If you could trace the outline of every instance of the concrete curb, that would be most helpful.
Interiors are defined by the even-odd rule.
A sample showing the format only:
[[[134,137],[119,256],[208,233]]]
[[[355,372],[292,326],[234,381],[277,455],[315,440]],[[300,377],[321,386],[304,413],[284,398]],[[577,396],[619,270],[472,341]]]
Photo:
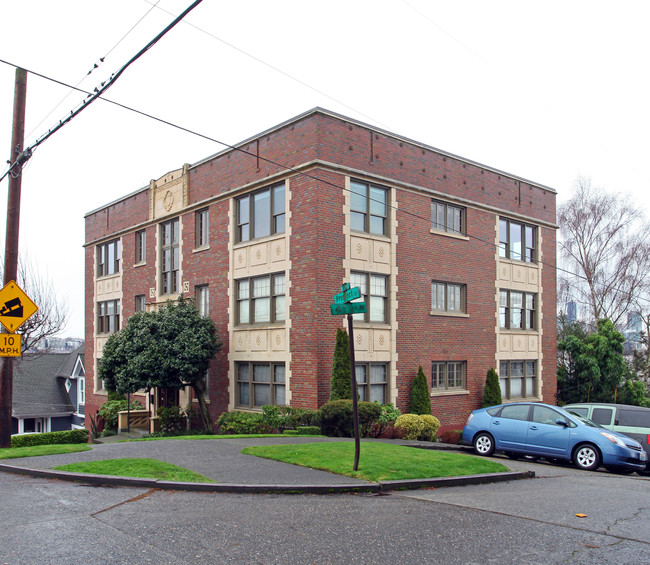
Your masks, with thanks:
[[[3,464],[0,464],[0,471],[23,475],[106,486],[121,486],[184,491],[264,494],[276,493],[283,494],[324,494],[347,493],[367,493],[376,494],[399,490],[426,488],[438,488],[454,486],[472,485],[535,478],[535,473],[531,471],[423,479],[418,479],[362,484],[314,485],[254,485],[211,483],[190,483],[166,481],[151,479],[76,473],[52,470],[34,469]]]

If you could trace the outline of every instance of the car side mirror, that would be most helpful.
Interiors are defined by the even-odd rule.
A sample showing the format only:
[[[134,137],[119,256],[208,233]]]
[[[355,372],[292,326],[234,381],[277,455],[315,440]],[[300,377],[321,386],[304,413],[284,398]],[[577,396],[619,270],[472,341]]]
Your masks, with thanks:
[[[568,423],[563,419],[557,419],[555,423],[558,425],[566,427],[568,426]]]

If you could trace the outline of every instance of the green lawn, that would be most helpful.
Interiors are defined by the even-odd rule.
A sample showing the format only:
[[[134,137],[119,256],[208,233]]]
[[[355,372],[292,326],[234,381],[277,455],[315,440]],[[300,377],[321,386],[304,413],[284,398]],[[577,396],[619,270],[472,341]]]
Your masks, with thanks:
[[[151,478],[162,480],[180,482],[211,483],[215,481],[193,471],[164,462],[153,459],[143,458],[122,458],[116,459],[76,463],[54,467],[55,470],[95,474],[144,478]]]
[[[333,442],[326,443],[296,444],[248,447],[243,449],[242,453],[327,471],[359,479],[375,482],[383,481],[442,477],[505,472],[510,471],[504,465],[482,458],[439,450],[428,450],[377,442],[362,442],[359,461],[359,471],[353,471],[355,447],[353,442]]]
[[[90,450],[91,446],[87,444],[51,444],[45,445],[13,448],[4,448],[0,449],[0,459],[7,459],[47,455],[53,455],[65,453],[72,453]]]

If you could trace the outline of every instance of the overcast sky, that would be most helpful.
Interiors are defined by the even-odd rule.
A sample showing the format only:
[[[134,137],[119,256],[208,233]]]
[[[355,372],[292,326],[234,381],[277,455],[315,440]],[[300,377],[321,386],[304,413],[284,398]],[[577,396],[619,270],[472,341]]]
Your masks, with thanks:
[[[560,202],[569,197],[578,176],[591,177],[592,183],[612,192],[627,193],[650,216],[649,178],[650,80],[648,72],[650,1],[548,1],[329,0],[325,2],[302,0],[204,0],[187,18],[130,67],[106,94],[106,98],[232,145],[318,105],[325,108],[555,189]],[[39,147],[23,173],[20,248],[69,305],[72,318],[61,336],[83,337],[84,277],[83,266],[84,214],[149,184],[149,180],[222,150],[223,146],[99,100]],[[185,8],[192,0],[24,0],[2,3],[0,45],[0,66],[0,134],[5,136],[2,172],[9,157],[15,65],[89,91],[111,76]],[[85,95],[34,75],[28,75],[26,145],[33,142],[78,106]],[[0,241],[4,250],[7,179],[0,183]]]

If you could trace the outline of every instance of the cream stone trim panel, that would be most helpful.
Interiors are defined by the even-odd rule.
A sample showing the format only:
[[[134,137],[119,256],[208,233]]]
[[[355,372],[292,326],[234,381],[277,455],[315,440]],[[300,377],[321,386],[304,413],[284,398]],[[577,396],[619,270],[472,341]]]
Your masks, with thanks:
[[[159,219],[179,213],[185,209],[188,205],[189,197],[189,166],[187,163],[183,168],[171,171],[159,179],[150,181],[150,219]]]

